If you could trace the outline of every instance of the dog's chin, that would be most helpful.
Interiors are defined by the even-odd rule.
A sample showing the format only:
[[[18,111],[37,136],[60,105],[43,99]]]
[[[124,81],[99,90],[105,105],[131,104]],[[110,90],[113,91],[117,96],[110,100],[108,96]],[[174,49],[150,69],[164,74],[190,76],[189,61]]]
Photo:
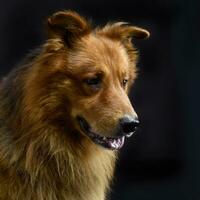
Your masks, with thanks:
[[[101,134],[93,132],[88,122],[82,117],[78,116],[77,119],[79,125],[82,131],[86,135],[96,144],[101,146],[107,149],[112,150],[118,150],[122,148],[124,144],[125,137],[129,137],[133,134],[131,134],[124,136],[112,137],[102,136]]]

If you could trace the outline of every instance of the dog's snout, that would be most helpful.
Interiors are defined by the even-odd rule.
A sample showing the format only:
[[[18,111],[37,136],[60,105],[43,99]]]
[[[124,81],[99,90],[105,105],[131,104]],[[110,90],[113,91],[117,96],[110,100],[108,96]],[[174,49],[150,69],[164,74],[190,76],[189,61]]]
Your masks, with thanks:
[[[125,116],[124,117],[120,119],[120,128],[121,134],[125,135],[130,133],[134,132],[139,125],[139,121],[137,117]]]

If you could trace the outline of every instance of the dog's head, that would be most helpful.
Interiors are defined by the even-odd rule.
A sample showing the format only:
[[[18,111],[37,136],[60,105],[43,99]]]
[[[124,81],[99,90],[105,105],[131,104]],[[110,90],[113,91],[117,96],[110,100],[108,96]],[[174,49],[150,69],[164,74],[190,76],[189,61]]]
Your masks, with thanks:
[[[48,28],[49,42],[47,46],[47,50],[50,54],[49,59],[55,59],[50,64],[53,68],[50,80],[54,81],[54,86],[58,92],[57,93],[64,96],[63,104],[67,107],[69,113],[65,113],[70,121],[70,125],[80,133],[89,138],[94,142],[110,149],[120,149],[123,145],[125,136],[130,137],[135,131],[139,123],[137,115],[133,108],[127,95],[130,88],[136,76],[137,50],[132,46],[131,38],[146,38],[150,35],[146,30],[120,22],[106,25],[105,27],[92,28],[89,22],[74,12],[66,11],[56,13],[48,19]],[[60,45],[59,49],[55,49],[56,43]]]

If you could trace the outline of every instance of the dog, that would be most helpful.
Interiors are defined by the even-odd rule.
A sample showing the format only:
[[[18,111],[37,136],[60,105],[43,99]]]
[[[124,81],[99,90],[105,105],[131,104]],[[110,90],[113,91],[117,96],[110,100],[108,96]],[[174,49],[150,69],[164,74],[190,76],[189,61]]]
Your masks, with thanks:
[[[136,67],[138,54],[136,49],[131,42],[132,38],[142,39],[149,37],[149,31],[123,22],[109,23],[102,27],[93,27],[89,21],[74,11],[67,10],[56,12],[47,19],[47,41],[40,47],[27,56],[21,64],[8,74],[1,83],[0,90],[0,200],[105,200],[107,196],[113,176],[118,150],[123,146],[125,138],[130,137],[135,131],[139,123],[137,115],[133,108],[127,95],[136,77],[137,71]]]

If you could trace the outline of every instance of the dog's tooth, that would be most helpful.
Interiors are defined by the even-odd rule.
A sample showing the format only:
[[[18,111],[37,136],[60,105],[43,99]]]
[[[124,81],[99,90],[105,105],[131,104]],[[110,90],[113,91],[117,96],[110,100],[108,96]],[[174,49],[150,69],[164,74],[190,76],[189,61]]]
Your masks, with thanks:
[[[127,133],[126,137],[131,137],[132,136],[134,132],[132,132],[128,134]]]
[[[116,143],[114,139],[111,143],[112,147],[115,148],[116,148]]]
[[[125,144],[124,143],[125,136],[121,138],[121,145]]]
[[[117,139],[119,146],[121,143],[121,139],[119,137],[118,140]]]
[[[122,143],[122,138],[120,138],[120,146]]]
[[[114,149],[115,147],[115,145],[112,141],[111,145]]]
[[[115,148],[118,148],[118,143],[117,139],[113,140],[115,141]]]
[[[117,150],[119,148],[119,144],[117,140],[116,145]]]

